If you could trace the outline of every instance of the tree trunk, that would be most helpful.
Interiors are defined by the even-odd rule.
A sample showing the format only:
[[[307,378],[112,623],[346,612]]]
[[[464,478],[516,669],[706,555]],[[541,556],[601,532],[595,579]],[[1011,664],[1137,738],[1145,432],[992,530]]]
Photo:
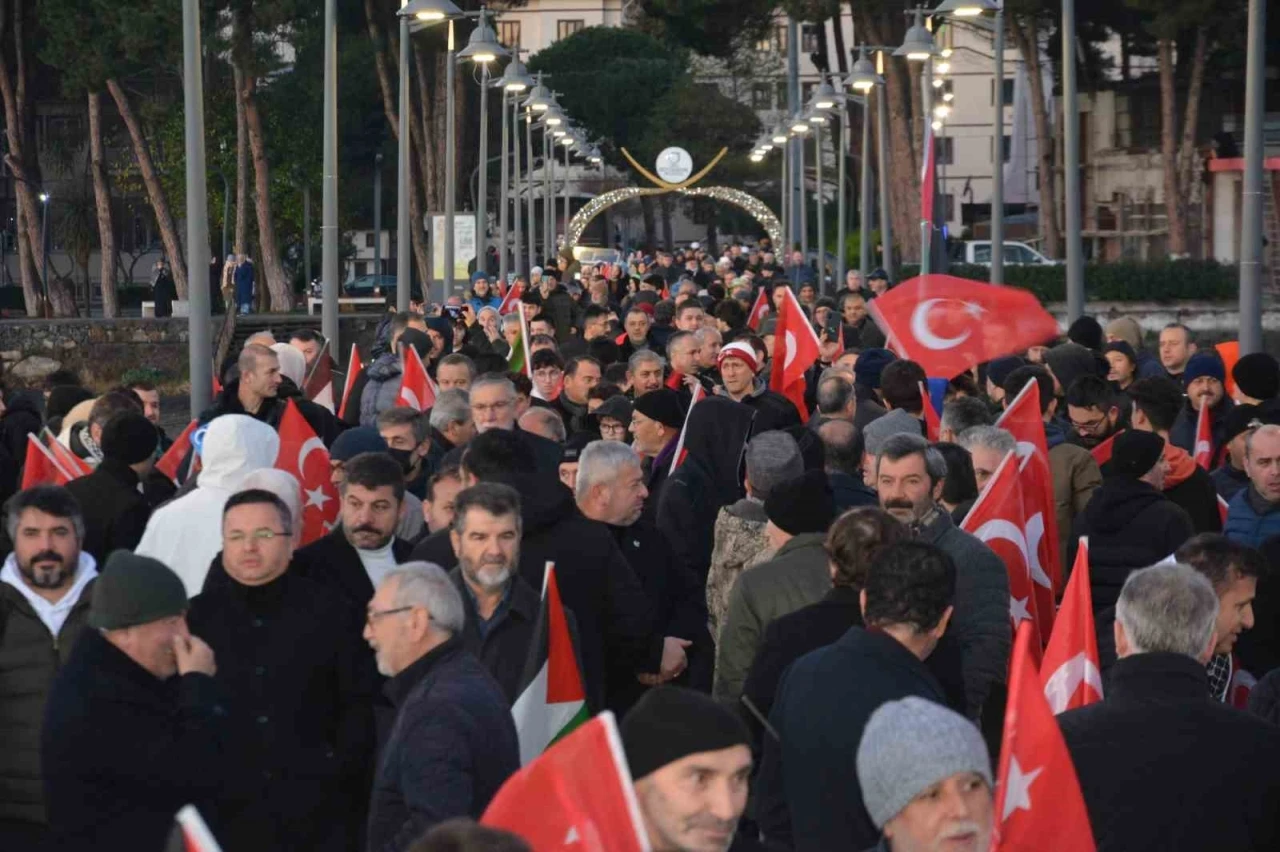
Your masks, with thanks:
[[[919,93],[913,93],[913,80],[918,81],[918,74],[913,73],[905,61],[887,57],[884,62],[885,94],[890,148],[887,154],[889,176],[890,208],[895,246],[887,247],[900,259],[919,255],[920,166],[917,153],[923,141],[917,142],[913,127],[916,119],[913,109],[919,110]],[[889,44],[901,42],[902,36],[888,14],[872,17],[864,13],[856,23],[860,23],[872,44]],[[873,134],[877,144],[879,135]]]
[[[111,206],[110,190],[108,185],[101,125],[101,109],[100,92],[93,91],[88,93],[88,125],[90,149],[90,164],[97,219],[100,250],[100,283],[104,316],[113,319],[118,313],[116,282],[116,246]]]
[[[18,251],[18,270],[28,317],[41,316],[41,293],[38,276],[34,275],[30,258],[31,246],[25,211],[29,205],[23,195],[30,196],[30,187],[24,183],[15,181],[14,185],[17,202],[15,221],[15,241]],[[0,56],[0,88],[5,116],[5,130],[9,153],[7,159],[18,159],[23,149],[19,103],[7,62]],[[0,14],[0,27],[5,27],[6,15]],[[20,65],[17,71],[20,77],[22,70]],[[7,11],[0,6],[0,13]]]
[[[135,157],[156,218],[166,256],[169,261],[179,299],[188,299],[188,281],[183,252],[177,229],[163,188],[156,173],[143,130],[132,108],[127,95],[115,79],[107,79],[107,86],[129,133]]]
[[[669,194],[659,195],[659,202],[661,210],[661,220],[663,239],[663,249],[669,251],[674,250],[674,245],[672,219],[672,204]]]
[[[426,291],[426,286],[430,279],[430,263],[425,230],[423,226],[424,214],[422,199],[423,190],[420,173],[423,167],[421,161],[415,161],[411,150],[410,163],[410,180],[409,195],[411,244],[420,282],[424,284],[424,296]]]
[[[1053,145],[1054,138],[1050,128],[1049,111],[1046,104],[1038,37],[1035,22],[1013,20],[1010,24],[1010,31],[1027,66],[1032,111],[1036,129],[1038,157],[1039,193],[1040,197],[1039,216],[1043,252],[1050,258],[1061,258],[1061,235],[1056,198],[1056,174]]]
[[[1193,191],[1195,183],[1194,167],[1196,162],[1195,137],[1202,91],[1208,44],[1208,30],[1202,26],[1197,28],[1186,101],[1182,133],[1178,153],[1178,166],[1177,179],[1179,191],[1176,198],[1183,235],[1183,252],[1189,249],[1189,221]]]
[[[235,218],[233,240],[233,250],[237,255],[246,253],[248,227],[249,183],[248,175],[249,165],[248,137],[244,106],[241,98],[237,96],[235,101],[237,137],[236,158],[236,189]],[[237,65],[233,64],[234,88],[237,93],[243,89],[243,74]]]
[[[653,252],[657,243],[657,229],[656,218],[652,195],[641,195],[639,199],[642,213],[644,232],[644,243],[646,251]]]
[[[1163,191],[1168,233],[1168,254],[1173,257],[1180,257],[1186,252],[1186,232],[1180,200],[1178,180],[1176,87],[1174,77],[1173,43],[1171,39],[1160,39],[1157,43],[1161,113],[1161,154],[1163,177]]]
[[[272,211],[269,166],[267,159],[265,137],[255,94],[256,78],[253,74],[244,73],[244,86],[238,94],[243,105],[250,152],[254,174],[254,204],[257,222],[261,263],[258,267],[259,273],[264,277],[272,311],[287,312],[293,308],[293,300],[280,258]]]

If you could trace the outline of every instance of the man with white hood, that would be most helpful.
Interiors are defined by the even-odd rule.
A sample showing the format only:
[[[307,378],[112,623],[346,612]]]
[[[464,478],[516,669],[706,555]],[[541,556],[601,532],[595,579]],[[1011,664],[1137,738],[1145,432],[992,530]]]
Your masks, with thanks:
[[[273,466],[279,450],[279,437],[271,426],[243,414],[225,414],[214,419],[207,425],[200,451],[202,466],[195,490],[154,511],[135,552],[158,560],[173,569],[182,580],[189,596],[199,594],[211,562],[222,548],[221,514],[225,503],[230,496],[243,488],[244,479],[253,471]]]

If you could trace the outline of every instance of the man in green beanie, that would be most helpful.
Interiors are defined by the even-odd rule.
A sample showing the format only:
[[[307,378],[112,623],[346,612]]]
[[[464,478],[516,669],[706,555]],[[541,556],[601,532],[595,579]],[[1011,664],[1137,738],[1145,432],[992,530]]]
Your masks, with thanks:
[[[209,818],[214,800],[232,788],[224,768],[226,715],[214,683],[215,659],[209,645],[189,633],[186,622],[187,598],[181,578],[158,560],[119,550],[111,554],[93,589],[86,629],[55,679],[47,705],[42,742],[49,821],[59,851],[130,849],[146,852],[162,849],[178,809],[192,803]]]

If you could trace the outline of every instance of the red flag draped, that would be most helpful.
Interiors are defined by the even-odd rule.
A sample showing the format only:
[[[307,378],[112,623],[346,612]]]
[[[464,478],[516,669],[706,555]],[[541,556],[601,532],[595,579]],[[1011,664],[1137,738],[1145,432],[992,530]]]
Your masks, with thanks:
[[[521,282],[508,289],[499,306],[498,311],[500,315],[505,315],[514,310],[519,309],[521,303],[520,300],[523,293],[524,286]]]
[[[761,287],[751,308],[747,324],[752,331],[757,331],[764,318],[768,315],[770,309],[769,298],[769,289],[766,287]]]
[[[75,478],[90,474],[93,469],[86,461],[78,456],[58,441],[56,437],[46,426],[41,433],[41,438],[44,444],[55,458],[62,469]]]
[[[1016,453],[1010,452],[1004,458],[961,525],[961,529],[972,534],[991,548],[1006,566],[1010,592],[1010,616],[1014,627],[1019,627],[1023,621],[1029,621],[1038,644],[1042,632],[1031,575],[1031,550],[1026,539],[1022,492],[1019,480]]]
[[[418,353],[412,346],[402,345],[401,350],[402,363],[401,386],[395,405],[423,411],[430,409],[434,404],[436,397],[435,385],[428,374]]]
[[[869,311],[899,355],[920,364],[928,376],[952,378],[977,364],[1022,351],[1056,337],[1059,332],[1057,323],[1030,291],[1001,285],[992,285],[941,274],[931,274],[910,279],[870,302]]]
[[[1035,586],[1036,600],[1042,639],[1049,638],[1054,621],[1057,589],[1061,588],[1060,541],[1051,467],[1049,461],[1047,441],[1040,405],[1038,383],[1032,378],[1007,407],[997,424],[1011,433],[1016,441],[1019,460],[1019,478],[1022,489],[1031,574]]]
[[[1112,453],[1115,439],[1121,434],[1123,430],[1121,430],[1097,445],[1089,451],[1099,466],[1106,464],[1110,460]]]
[[[570,733],[508,779],[496,794],[481,818],[481,823],[517,833],[535,850],[589,850],[593,852],[638,852],[650,848],[642,833],[640,813],[613,714],[606,711]]]
[[[328,409],[332,413],[335,409],[333,382],[333,360],[328,351],[328,341],[326,341],[309,375],[304,382],[304,392],[305,398]]]
[[[1212,463],[1213,439],[1210,421],[1210,406],[1202,404],[1197,417],[1196,433],[1193,456],[1194,463],[1205,470],[1211,469]]]
[[[337,415],[339,419],[344,419],[350,399],[352,387],[356,378],[363,368],[356,345],[352,344],[350,357],[347,367],[347,371],[343,389],[341,404]]]
[[[198,425],[198,420],[192,420],[169,448],[156,463],[155,468],[178,484],[178,474],[181,463],[191,450],[192,446],[191,438]]]
[[[930,442],[938,441],[940,433],[940,420],[937,412],[934,408],[927,386],[923,381],[919,385],[923,409],[923,415],[927,433],[927,437]]]
[[[1060,729],[1046,701],[1035,664],[1032,627],[1028,624],[1018,628],[1010,664],[1009,689],[994,811],[995,829],[992,845],[993,852],[1095,852],[1096,848],[1079,780]]]
[[[32,434],[28,433],[28,440],[21,485],[22,490],[40,485],[50,485],[65,486],[73,477],[58,462],[50,451]]]
[[[770,388],[791,400],[803,419],[807,419],[808,409],[804,399],[805,387],[804,374],[820,357],[820,343],[795,295],[789,288],[785,288],[783,301],[778,315],[770,380]]]
[[[302,490],[302,546],[315,541],[329,532],[337,522],[340,506],[336,489],[330,482],[330,457],[327,449],[291,399],[281,419],[279,428],[280,448],[275,464],[276,468],[292,474],[298,481]]]
[[[1063,603],[1044,653],[1041,669],[1044,693],[1051,711],[1056,714],[1102,700],[1103,690],[1089,575],[1087,537],[1081,537],[1074,566],[1063,597]]]
[[[674,473],[676,469],[685,459],[687,452],[684,448],[689,421],[694,405],[704,397],[705,391],[700,382],[693,391],[689,408],[686,414],[673,456],[669,473]]]

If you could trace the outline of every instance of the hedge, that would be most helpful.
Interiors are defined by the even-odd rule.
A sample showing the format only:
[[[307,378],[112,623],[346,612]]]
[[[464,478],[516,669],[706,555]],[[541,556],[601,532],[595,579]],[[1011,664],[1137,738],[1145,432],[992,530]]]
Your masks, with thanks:
[[[1209,260],[1169,260],[1154,262],[1120,262],[1085,265],[1085,295],[1087,300],[1161,302],[1179,300],[1228,301],[1238,297],[1238,272],[1236,267]],[[1066,301],[1066,264],[1054,266],[1004,265],[1005,283],[1030,290],[1045,302]],[[952,264],[947,271],[949,275],[981,281],[989,280],[988,266]],[[898,271],[903,280],[918,274],[918,266],[902,266]]]

